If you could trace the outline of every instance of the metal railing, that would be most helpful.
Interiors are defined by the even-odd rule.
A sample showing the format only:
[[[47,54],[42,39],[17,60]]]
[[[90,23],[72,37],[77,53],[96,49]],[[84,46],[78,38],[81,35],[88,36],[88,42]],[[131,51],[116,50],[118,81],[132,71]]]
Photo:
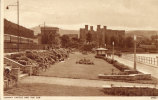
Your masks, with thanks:
[[[137,56],[136,58],[137,60],[135,61],[142,63],[151,65],[158,66],[158,58],[151,57],[141,56]],[[134,61],[134,56],[132,55],[122,55],[122,58],[129,60]]]

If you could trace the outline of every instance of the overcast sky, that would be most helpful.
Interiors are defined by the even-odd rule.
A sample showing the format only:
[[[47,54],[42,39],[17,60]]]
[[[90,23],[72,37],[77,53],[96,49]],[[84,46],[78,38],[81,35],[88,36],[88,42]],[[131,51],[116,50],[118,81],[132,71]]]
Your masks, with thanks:
[[[19,0],[20,4],[20,25],[30,28],[44,23],[45,20],[46,25],[57,26],[61,28],[68,29],[78,29],[82,27],[86,24],[95,26],[99,24],[102,25],[106,25],[108,29],[109,28],[116,29],[123,29],[127,30],[132,29],[151,29],[158,30],[158,0]],[[16,23],[17,21],[17,16],[16,7],[10,7],[10,9],[8,10],[4,9],[4,17],[9,20]],[[16,0],[4,0],[4,7],[5,7],[10,4],[16,4]]]

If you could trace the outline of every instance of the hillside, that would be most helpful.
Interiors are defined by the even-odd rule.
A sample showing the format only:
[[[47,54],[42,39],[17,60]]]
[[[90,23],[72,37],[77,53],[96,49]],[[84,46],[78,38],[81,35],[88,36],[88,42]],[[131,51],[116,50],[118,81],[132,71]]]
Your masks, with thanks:
[[[133,36],[134,34],[138,36],[142,36],[148,38],[148,39],[153,35],[158,35],[158,31],[154,31],[153,29],[153,31],[147,30],[136,30],[132,31],[128,31],[124,32],[126,33],[126,36]]]
[[[59,29],[59,33],[60,35],[69,34],[79,34],[79,30],[71,30]],[[34,35],[36,35],[40,33],[41,33],[40,26],[37,26],[30,29],[34,31]]]
[[[60,35],[69,34],[79,34],[79,30],[71,30],[59,29],[59,31]]]

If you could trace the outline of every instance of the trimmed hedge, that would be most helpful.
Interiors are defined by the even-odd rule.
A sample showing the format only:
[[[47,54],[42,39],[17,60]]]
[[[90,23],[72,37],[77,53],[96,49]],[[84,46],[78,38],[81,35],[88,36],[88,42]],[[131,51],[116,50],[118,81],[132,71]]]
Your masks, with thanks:
[[[129,70],[128,66],[125,65],[118,62],[116,62],[112,64],[114,65],[114,66],[121,71],[128,70]]]

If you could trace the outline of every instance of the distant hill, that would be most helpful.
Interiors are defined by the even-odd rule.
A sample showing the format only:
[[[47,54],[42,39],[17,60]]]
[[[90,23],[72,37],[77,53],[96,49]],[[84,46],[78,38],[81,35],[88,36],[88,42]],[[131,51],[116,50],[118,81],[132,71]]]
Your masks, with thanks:
[[[79,34],[79,30],[71,30],[59,29],[59,31],[60,35],[69,34]]]
[[[40,26],[37,26],[30,29],[34,31],[34,35],[37,35],[41,33]]]
[[[79,30],[69,30],[63,29],[59,29],[59,33],[60,35],[69,34],[79,34]],[[30,29],[34,31],[34,35],[37,35],[41,33],[40,26],[37,26]]]
[[[153,31],[149,30],[134,30],[132,31],[128,31],[124,32],[126,33],[126,36],[133,36],[134,34],[138,36],[142,36],[149,39],[149,37],[150,39],[152,35],[156,35],[157,34],[158,36],[158,31],[154,31],[153,29]]]

